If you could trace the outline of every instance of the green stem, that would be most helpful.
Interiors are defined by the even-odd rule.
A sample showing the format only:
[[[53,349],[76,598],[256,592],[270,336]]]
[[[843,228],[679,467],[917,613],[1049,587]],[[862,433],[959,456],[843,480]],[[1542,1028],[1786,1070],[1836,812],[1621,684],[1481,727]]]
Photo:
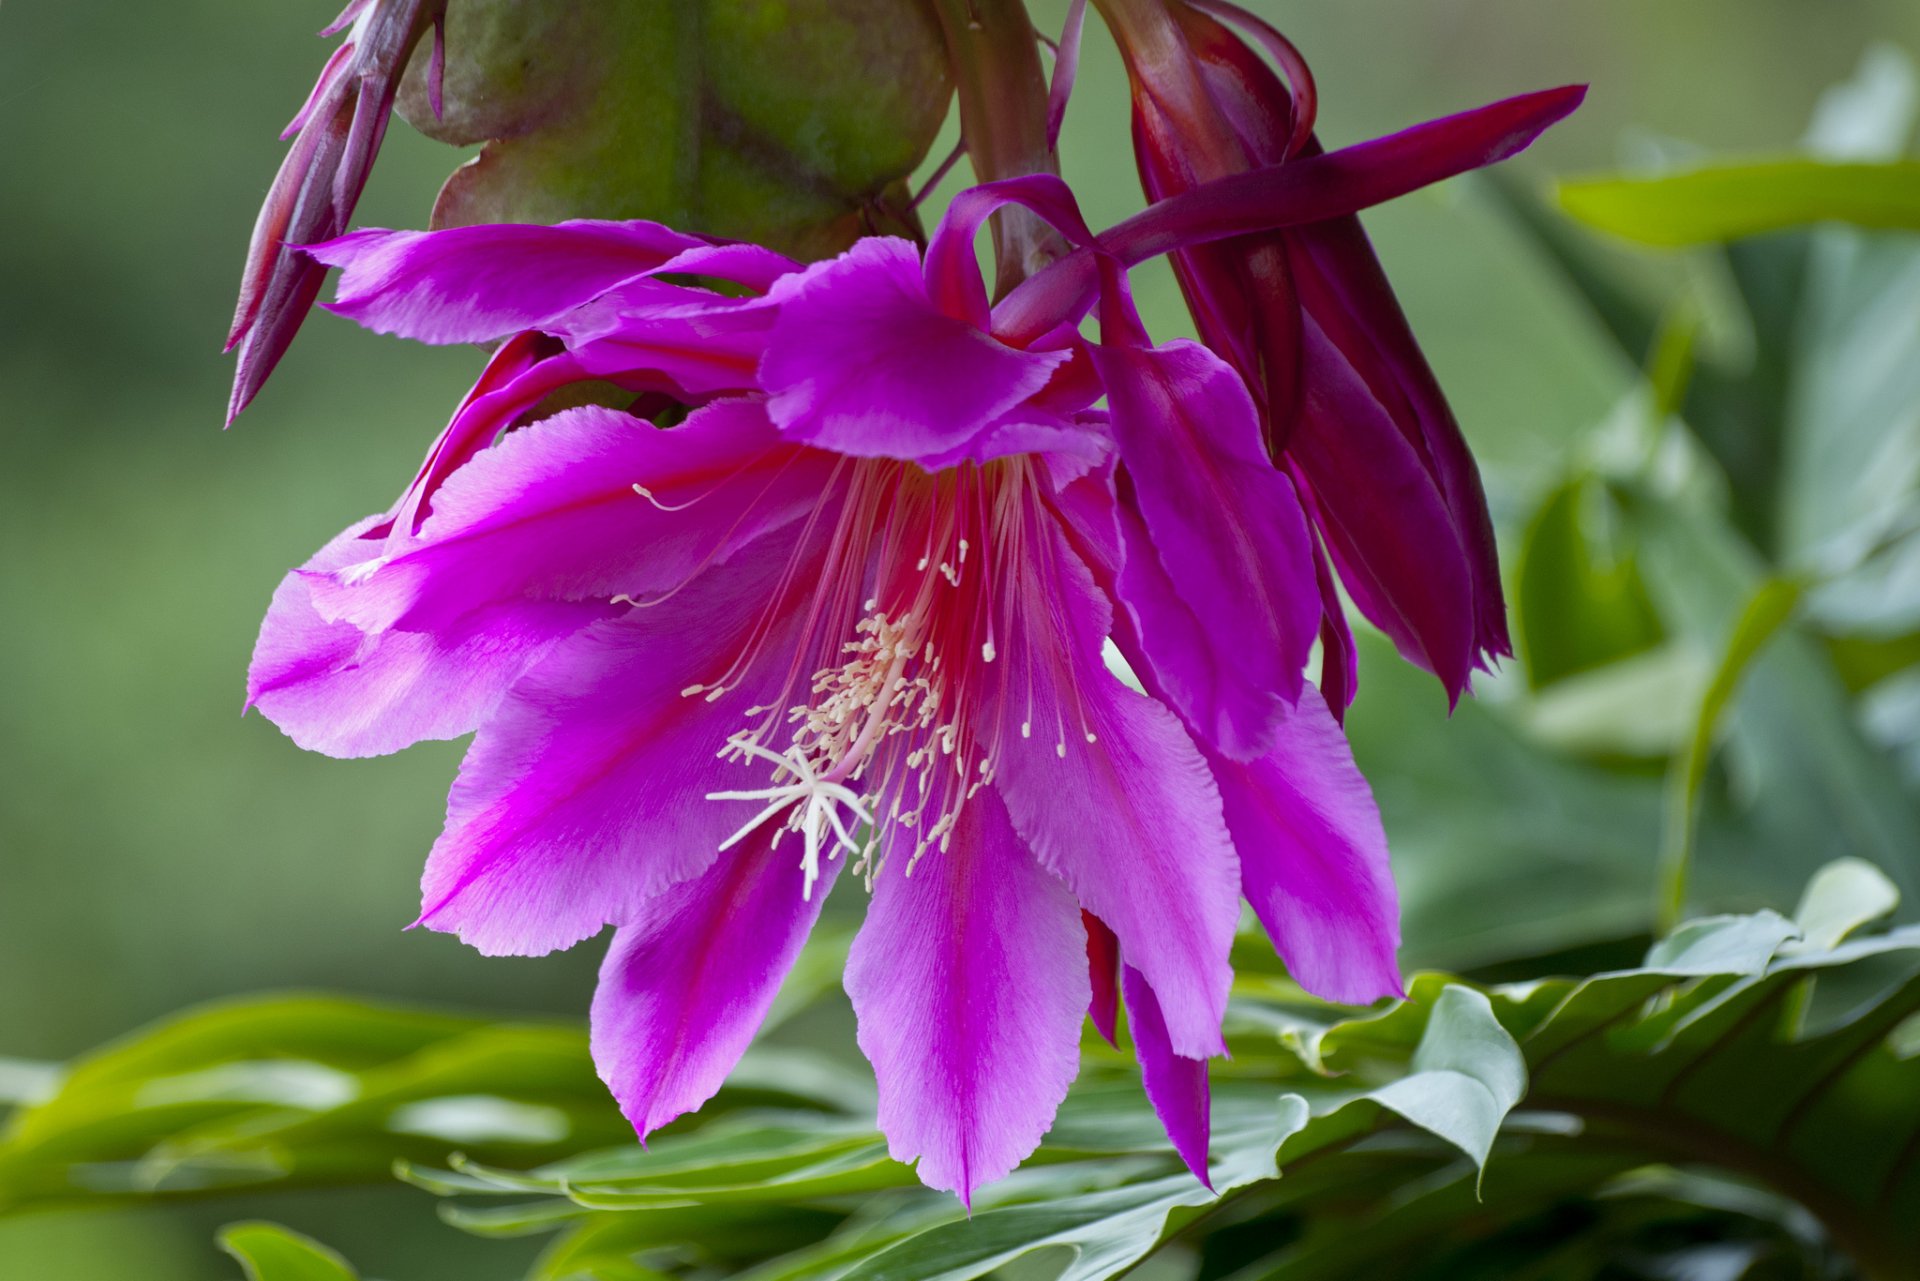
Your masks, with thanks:
[[[1037,173],[1058,173],[1058,159],[1047,139],[1048,86],[1031,21],[1021,0],[932,0],[948,49],[958,93],[962,135],[977,181],[985,182]],[[1047,224],[1023,208],[1011,207],[993,215],[992,224],[997,264],[996,294],[1002,294],[1067,252],[1066,243]]]

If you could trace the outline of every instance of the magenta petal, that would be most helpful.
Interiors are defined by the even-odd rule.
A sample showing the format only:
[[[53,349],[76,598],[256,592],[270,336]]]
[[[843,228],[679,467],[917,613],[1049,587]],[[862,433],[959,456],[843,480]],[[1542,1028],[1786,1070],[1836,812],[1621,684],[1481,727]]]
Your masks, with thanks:
[[[1062,574],[1058,618],[1035,622],[1071,642],[1055,651],[1028,642],[1009,646],[996,782],[1016,828],[1043,865],[1061,875],[1084,907],[1112,928],[1128,961],[1146,973],[1169,1008],[1170,1034],[1177,1051],[1198,1058],[1223,1051],[1220,1026],[1232,975],[1228,958],[1239,912],[1239,874],[1212,774],[1188,735],[1164,706],[1123,686],[1103,668],[1097,650],[1107,616],[1082,568],[1077,580]],[[1079,566],[1063,548],[1053,552],[1070,572]]]
[[[1319,636],[1322,651],[1320,691],[1336,721],[1341,723],[1357,692],[1358,676],[1358,649],[1324,549],[1316,542],[1315,553],[1315,572],[1322,603],[1322,619]]]
[[[776,852],[764,831],[721,856],[704,875],[672,886],[644,904],[619,930],[603,964],[591,1012],[592,1051],[596,1067],[643,1141],[650,1132],[711,1099],[751,1042],[813,926],[841,862],[825,863],[810,900],[804,899],[797,840],[791,838]]]
[[[941,313],[928,298],[917,249],[903,239],[865,238],[840,257],[781,280],[773,292],[780,309],[760,370],[772,418],[787,437],[845,454],[916,461],[960,449],[1044,387],[1071,353],[1024,351],[1004,345],[967,322]]]
[[[1208,1162],[1210,1131],[1210,1093],[1206,1060],[1179,1056],[1171,1047],[1162,1010],[1153,991],[1141,973],[1129,965],[1124,968],[1123,984],[1129,1027],[1146,1094],[1175,1148],[1192,1173],[1211,1190]]]
[[[417,546],[391,557],[382,556],[314,578],[314,600],[323,615],[372,630],[445,628],[488,602],[527,597],[550,600],[607,599],[671,589],[708,564],[723,561],[743,545],[798,518],[816,504],[835,460],[779,441],[756,401],[721,401],[705,407],[677,428],[665,429],[600,406],[569,410],[513,433],[463,466],[438,491]]]
[[[1476,663],[1511,654],[1493,527],[1478,470],[1469,448],[1357,218],[1347,218],[1300,228],[1291,239],[1296,278],[1305,304],[1330,341],[1399,424],[1431,472],[1456,531],[1471,592],[1471,660]],[[1447,681],[1456,697],[1466,682]]]
[[[880,1124],[895,1160],[918,1163],[917,1174],[931,1188],[956,1191],[969,1204],[974,1190],[1004,1176],[1039,1145],[1078,1070],[1080,1026],[1090,998],[1081,919],[1072,895],[1022,848],[993,789],[983,789],[964,807],[948,848],[929,851],[908,871],[911,838],[893,843],[897,853],[881,867],[865,922],[849,954],[845,983],[858,1019],[858,1043],[876,1071]]]
[[[577,220],[554,225],[492,224],[425,232],[366,229],[306,249],[317,262],[344,269],[331,309],[372,330],[431,343],[485,342],[522,329],[538,329],[624,280],[655,270],[680,253],[707,244],[654,223]]]
[[[308,582],[296,571],[281,581],[263,623],[248,673],[248,706],[259,709],[301,747],[343,758],[387,754],[423,740],[455,738],[473,731],[525,670],[557,642],[603,615],[601,607],[574,603],[512,602],[485,610],[445,636],[393,632],[369,638],[351,624],[324,621],[312,606]],[[387,519],[376,516],[349,529],[317,553],[303,568],[323,572],[377,551],[381,541],[364,536]]]
[[[1354,763],[1349,745],[1317,693],[1309,687],[1286,722],[1270,754],[1247,764],[1214,760],[1232,838],[1239,852],[1243,890],[1297,983],[1324,1000],[1364,1005],[1384,996],[1404,995],[1395,956],[1400,938],[1397,896],[1390,869],[1386,839],[1370,789]]]
[[[1465,690],[1473,664],[1475,610],[1472,567],[1455,522],[1416,447],[1403,436],[1383,407],[1309,314],[1302,328],[1304,395],[1284,448],[1310,484],[1340,576],[1362,612],[1393,640],[1405,658],[1436,673],[1455,699]]]
[[[1291,481],[1272,466],[1263,449],[1256,410],[1240,378],[1218,357],[1193,342],[1177,342],[1157,349],[1102,347],[1094,355],[1109,392],[1112,427],[1140,515],[1173,591],[1198,624],[1158,623],[1151,600],[1129,600],[1142,624],[1142,644],[1154,661],[1170,668],[1204,658],[1207,669],[1168,687],[1183,714],[1213,746],[1235,759],[1251,759],[1267,749],[1286,704],[1296,696],[1321,615],[1308,528]],[[1209,654],[1197,655],[1158,648],[1157,638],[1175,627]]]
[[[657,893],[706,870],[721,843],[759,808],[754,802],[705,800],[707,793],[765,787],[765,770],[715,758],[728,737],[748,724],[747,708],[773,698],[785,679],[796,630],[781,611],[780,584],[788,553],[764,544],[748,565],[709,572],[663,605],[637,608],[562,642],[518,683],[476,737],[449,798],[447,824],[424,869],[421,924],[451,932],[488,954],[535,954],[572,945],[608,924],[634,920]],[[684,689],[718,679],[756,635],[768,655],[716,701]]]
[[[1089,1016],[1099,1034],[1110,1045],[1116,1045],[1119,992],[1120,953],[1118,940],[1111,930],[1093,914],[1083,911],[1082,916],[1087,935],[1087,956],[1092,995],[1089,1007]]]

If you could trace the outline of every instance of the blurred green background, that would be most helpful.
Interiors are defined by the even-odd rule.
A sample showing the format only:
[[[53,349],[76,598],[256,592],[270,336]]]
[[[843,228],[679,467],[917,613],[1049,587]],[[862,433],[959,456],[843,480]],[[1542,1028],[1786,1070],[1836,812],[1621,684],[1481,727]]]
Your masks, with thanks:
[[[428,744],[390,760],[343,762],[302,754],[259,717],[239,717],[244,667],[267,595],[286,568],[397,491],[481,360],[478,352],[405,346],[316,314],[262,398],[230,433],[219,428],[231,366],[219,353],[251,220],[282,153],[274,134],[303,97],[327,51],[310,33],[334,15],[324,3],[11,1],[0,8],[0,513],[6,548],[0,563],[0,1057],[61,1060],[190,1001],[290,985],[446,1001],[492,1009],[584,1013],[599,947],[542,960],[484,960],[443,935],[403,932],[460,747]],[[1617,166],[1646,138],[1682,139],[1720,153],[1779,153],[1797,140],[1820,89],[1847,76],[1877,40],[1920,51],[1920,7],[1907,0],[1588,0],[1320,0],[1284,6],[1263,0],[1253,7],[1288,31],[1314,64],[1322,92],[1322,136],[1335,145],[1528,88],[1575,80],[1595,86],[1585,108],[1513,167],[1529,180]],[[1368,215],[1381,253],[1483,464],[1510,553],[1521,521],[1637,380],[1484,192],[1454,184]],[[0,1278],[36,1281],[57,1246],[63,1278],[229,1278],[209,1230],[249,1207],[0,1219]],[[529,1251],[476,1242],[431,1223],[422,1195],[397,1188],[280,1200],[272,1212],[337,1244],[377,1276],[426,1280],[516,1276]],[[1137,209],[1119,64],[1093,24],[1086,64],[1062,142],[1066,171],[1097,227]],[[418,226],[457,155],[396,124],[356,221],[363,225]],[[1428,720],[1442,700],[1436,685],[1399,679],[1375,656],[1362,675],[1375,725],[1403,698]],[[1185,332],[1170,275],[1142,273],[1141,300],[1157,337]],[[1405,852],[1456,847],[1424,838],[1418,807],[1396,805],[1381,763],[1390,834]],[[1480,964],[1471,946],[1409,933],[1418,962]],[[1484,907],[1524,924],[1534,905],[1523,889]],[[1056,28],[1063,5],[1041,4],[1035,18]]]

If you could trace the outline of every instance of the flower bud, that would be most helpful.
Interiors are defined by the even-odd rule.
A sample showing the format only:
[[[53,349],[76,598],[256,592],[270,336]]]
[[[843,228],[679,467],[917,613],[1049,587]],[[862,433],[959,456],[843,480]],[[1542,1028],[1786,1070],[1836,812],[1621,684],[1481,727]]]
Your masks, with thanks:
[[[1472,670],[1510,652],[1492,526],[1474,461],[1356,216],[1182,249],[1172,256],[1176,275],[1203,340],[1242,374],[1260,407],[1269,450],[1306,493],[1321,543],[1354,602],[1410,660],[1436,673],[1454,700],[1468,688]],[[1178,194],[1212,178],[1320,154],[1312,129],[1317,94],[1304,62],[1288,42],[1260,20],[1219,0],[1113,0],[1103,7],[1121,42],[1132,84],[1136,157],[1144,189],[1154,199]],[[1323,628],[1329,701],[1338,706],[1351,696],[1351,642],[1329,591]],[[1292,88],[1228,26],[1246,30],[1284,70]],[[1429,144],[1444,149],[1450,136],[1442,129]]]

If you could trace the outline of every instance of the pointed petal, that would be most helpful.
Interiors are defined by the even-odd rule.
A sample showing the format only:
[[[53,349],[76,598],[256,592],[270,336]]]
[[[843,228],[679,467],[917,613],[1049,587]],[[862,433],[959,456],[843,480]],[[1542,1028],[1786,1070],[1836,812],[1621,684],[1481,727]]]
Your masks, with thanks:
[[[670,600],[594,625],[561,644],[521,679],[476,737],[449,798],[447,826],[426,864],[420,924],[451,932],[487,954],[534,954],[569,946],[609,924],[635,920],[655,894],[710,867],[722,842],[754,813],[757,801],[706,801],[707,793],[764,788],[766,769],[715,759],[729,735],[747,726],[747,708],[777,697],[795,643],[786,590],[787,549],[763,544],[744,563],[708,572]],[[682,690],[717,679],[756,638],[771,660],[749,665],[741,682],[715,701]],[[816,560],[795,571],[804,583]]]
[[[1244,764],[1216,759],[1214,763],[1240,864],[1244,892],[1296,981],[1323,1000],[1365,1005],[1381,997],[1404,995],[1395,955],[1400,939],[1398,908],[1385,837],[1371,791],[1355,765],[1347,742],[1316,692],[1309,688],[1285,723],[1273,750],[1259,761]]]
[[[676,428],[660,429],[620,412],[595,406],[568,410],[511,434],[467,463],[438,490],[417,547],[313,577],[314,601],[324,616],[356,623],[365,629],[444,629],[487,603],[528,597],[549,600],[608,599],[672,589],[707,565],[723,561],[740,547],[813,509],[835,462],[823,453],[796,450],[777,439],[757,402],[723,401],[707,406]]]
[[[426,232],[366,229],[308,248],[307,253],[318,263],[343,269],[331,309],[376,332],[440,344],[488,341],[523,329],[538,329],[625,280],[656,270],[677,255],[707,243],[654,223],[578,220],[555,225],[489,224]]]
[[[1199,630],[1180,624],[1187,637],[1212,651],[1208,681],[1170,686],[1183,714],[1214,747],[1239,760],[1264,752],[1286,703],[1296,696],[1321,615],[1309,532],[1292,484],[1267,461],[1254,405],[1241,380],[1220,358],[1195,343],[1178,342],[1156,349],[1103,346],[1094,355],[1108,389],[1112,427],[1143,524],[1176,596],[1190,610]],[[1152,600],[1128,600],[1141,620],[1143,646],[1160,662]]]
[[[1420,452],[1438,487],[1462,550],[1473,610],[1471,657],[1476,664],[1511,654],[1494,532],[1477,466],[1447,401],[1414,336],[1358,219],[1347,218],[1300,228],[1291,241],[1296,277],[1309,313]]]
[[[1522,95],[1410,127],[1396,133],[1315,156],[1303,157],[1215,180],[1157,203],[1102,234],[1102,245],[1131,265],[1177,248],[1218,239],[1339,218],[1453,176],[1509,158],[1528,147],[1548,127],[1572,113],[1584,98],[1585,86],[1564,86]],[[1092,274],[1092,262],[1071,269]]]
[[[1456,524],[1417,449],[1401,434],[1384,407],[1309,314],[1304,327],[1303,398],[1284,448],[1311,488],[1335,562],[1360,611],[1392,639],[1405,658],[1436,673],[1455,699],[1465,690],[1472,669],[1475,614],[1471,565]]]
[[[781,280],[772,294],[780,309],[760,370],[772,417],[787,437],[845,454],[916,461],[965,447],[1047,384],[1054,370],[1070,360],[1070,353],[1026,351],[1006,346],[965,321],[941,313],[928,298],[917,250],[906,241],[878,236],[862,240],[842,256]]]
[[[306,582],[290,574],[278,589],[263,625],[248,673],[248,701],[302,748],[344,758],[389,754],[421,741],[452,739],[472,732],[492,713],[513,683],[559,642],[604,616],[604,607],[564,602],[516,602],[484,609],[443,634],[389,632],[369,637],[350,624],[324,622],[310,605]]]
[[[1097,1031],[1109,1045],[1116,1045],[1119,987],[1120,954],[1118,940],[1107,926],[1091,913],[1082,911],[1082,918],[1087,934],[1086,948],[1092,995],[1088,1013]]]
[[[1007,1174],[1039,1144],[1078,1070],[1080,1027],[1090,998],[1079,913],[1071,893],[1026,853],[992,789],[983,789],[964,808],[947,849],[929,851],[908,871],[909,838],[890,842],[897,852],[880,869],[867,917],[847,959],[846,986],[857,1016],[859,1046],[874,1066],[879,1092],[879,1121],[895,1160],[918,1163],[917,1174],[931,1188],[955,1191],[968,1203],[974,1190]]]
[[[999,745],[995,781],[1017,830],[1043,865],[1062,876],[1082,905],[1113,929],[1129,962],[1146,973],[1167,1005],[1175,1050],[1197,1058],[1223,1050],[1220,1029],[1231,974],[1228,957],[1239,911],[1238,873],[1213,778],[1191,740],[1166,707],[1127,688],[1108,673],[1098,654],[1108,617],[1083,566],[1058,542],[1052,554],[1064,569],[1047,602],[1027,605],[1035,617],[1022,637],[1009,639],[1003,705],[997,708]]]
[[[1131,1037],[1142,1072],[1143,1086],[1175,1149],[1196,1177],[1211,1190],[1208,1163],[1210,1131],[1210,1093],[1206,1060],[1182,1057],[1172,1051],[1163,1013],[1154,992],[1140,972],[1129,965],[1124,968],[1123,983]]]
[[[1101,248],[1131,266],[1178,249],[1229,238],[1339,218],[1463,172],[1501,161],[1525,149],[1549,126],[1570,114],[1584,98],[1584,86],[1566,86],[1501,101],[1322,155],[1299,158],[1209,182],[1156,203],[1100,235]],[[1010,341],[1023,341],[1085,314],[1097,295],[1099,275],[1094,253],[1084,248],[1053,263],[1007,295],[993,310],[993,330]]]
[[[617,933],[603,965],[591,1012],[592,1050],[596,1067],[641,1138],[713,1097],[758,1030],[814,924],[841,862],[825,864],[810,900],[804,899],[795,840],[774,851],[767,835],[757,835],[719,858],[702,876],[674,885],[648,901]]]
[[[1358,654],[1356,642],[1323,547],[1316,539],[1315,552],[1315,572],[1322,603],[1322,619],[1319,636],[1322,652],[1319,689],[1336,721],[1341,723],[1357,692],[1358,676]]]

